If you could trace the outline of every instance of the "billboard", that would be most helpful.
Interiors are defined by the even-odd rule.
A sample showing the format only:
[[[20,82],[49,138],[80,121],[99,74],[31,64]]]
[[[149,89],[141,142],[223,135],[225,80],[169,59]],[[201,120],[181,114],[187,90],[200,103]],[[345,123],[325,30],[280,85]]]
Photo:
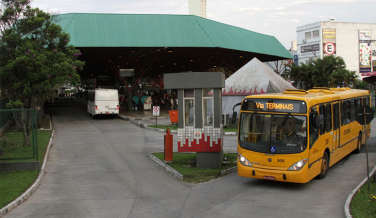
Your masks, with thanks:
[[[134,69],[120,69],[119,72],[119,76],[122,77],[134,77]]]
[[[333,55],[336,54],[336,29],[324,29],[322,30],[323,34],[322,33],[323,40],[323,56]]]
[[[372,57],[371,38],[371,31],[367,30],[359,30],[359,72],[363,75],[364,73],[368,73],[372,71],[372,62],[371,55]]]

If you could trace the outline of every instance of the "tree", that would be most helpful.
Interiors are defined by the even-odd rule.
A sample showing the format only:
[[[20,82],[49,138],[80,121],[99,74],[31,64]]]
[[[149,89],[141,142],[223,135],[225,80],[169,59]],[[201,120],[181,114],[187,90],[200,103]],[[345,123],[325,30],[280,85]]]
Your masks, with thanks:
[[[336,86],[344,87],[342,86],[353,87],[357,82],[357,76],[355,71],[350,71],[346,69],[346,65],[344,61],[341,57],[330,56],[326,56],[322,59],[319,58],[309,62],[307,65],[303,63],[300,65],[289,65],[286,71],[290,79],[295,81],[295,84],[299,85],[299,88],[308,89],[315,87],[338,87]]]
[[[69,43],[69,35],[62,31],[61,27],[53,22],[54,17],[38,8],[30,8],[30,0],[1,0],[0,23],[1,36],[0,41],[0,87],[2,92],[9,100],[8,107],[13,109],[20,108],[36,108],[41,106],[53,90],[53,87],[58,84],[73,83],[79,82],[79,76],[76,69],[82,69],[84,63],[78,60],[78,56],[82,54]],[[30,133],[31,119],[30,114],[16,112],[14,116],[18,126],[24,133],[24,146],[30,146]]]

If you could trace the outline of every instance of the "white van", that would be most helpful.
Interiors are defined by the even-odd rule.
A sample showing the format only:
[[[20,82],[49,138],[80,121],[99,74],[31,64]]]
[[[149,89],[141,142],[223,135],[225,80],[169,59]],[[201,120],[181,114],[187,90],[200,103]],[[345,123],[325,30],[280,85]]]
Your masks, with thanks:
[[[119,114],[119,101],[118,90],[114,89],[108,89],[96,88],[98,89],[88,90],[88,96],[87,111],[94,117],[95,115],[102,114],[110,114],[112,115]]]

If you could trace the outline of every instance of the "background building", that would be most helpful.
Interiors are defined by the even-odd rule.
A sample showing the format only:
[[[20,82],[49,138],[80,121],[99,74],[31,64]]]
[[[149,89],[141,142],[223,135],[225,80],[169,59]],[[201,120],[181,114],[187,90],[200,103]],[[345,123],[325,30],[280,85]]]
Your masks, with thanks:
[[[376,23],[352,23],[336,22],[332,19],[331,21],[313,23],[297,27],[297,41],[298,47],[297,52],[298,64],[303,63],[307,64],[310,60],[317,58],[322,58],[327,55],[334,55],[342,57],[346,64],[347,69],[351,71],[356,71],[361,77],[367,77],[376,75]]]
[[[189,7],[189,14],[192,15],[200,16],[201,17],[206,18],[206,0],[190,0],[188,1]]]

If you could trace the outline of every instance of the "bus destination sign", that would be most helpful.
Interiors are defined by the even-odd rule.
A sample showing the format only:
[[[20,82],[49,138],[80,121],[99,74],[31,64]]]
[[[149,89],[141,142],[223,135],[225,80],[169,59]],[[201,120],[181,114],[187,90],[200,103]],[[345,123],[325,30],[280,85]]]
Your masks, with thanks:
[[[289,100],[279,99],[245,99],[243,103],[242,110],[259,111],[279,112],[298,113],[306,113],[307,109],[306,105],[304,101]]]

